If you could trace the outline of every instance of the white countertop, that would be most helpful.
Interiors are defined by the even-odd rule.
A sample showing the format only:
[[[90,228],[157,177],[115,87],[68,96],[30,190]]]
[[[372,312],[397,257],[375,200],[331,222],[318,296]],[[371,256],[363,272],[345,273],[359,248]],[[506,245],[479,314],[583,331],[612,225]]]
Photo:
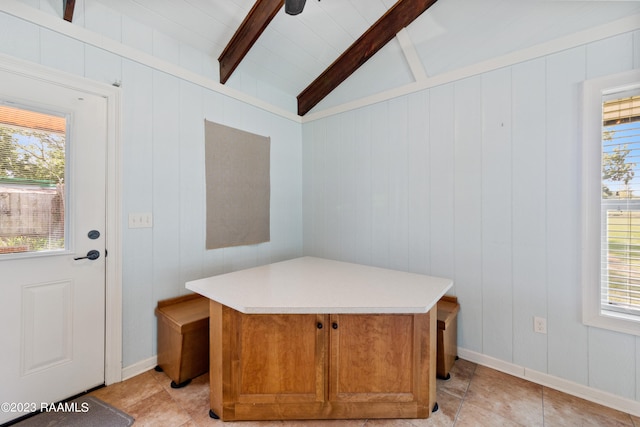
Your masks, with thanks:
[[[424,313],[430,310],[452,285],[453,281],[449,279],[311,257],[304,257],[187,282],[186,288],[245,314],[324,314],[341,313],[345,314],[360,313]]]

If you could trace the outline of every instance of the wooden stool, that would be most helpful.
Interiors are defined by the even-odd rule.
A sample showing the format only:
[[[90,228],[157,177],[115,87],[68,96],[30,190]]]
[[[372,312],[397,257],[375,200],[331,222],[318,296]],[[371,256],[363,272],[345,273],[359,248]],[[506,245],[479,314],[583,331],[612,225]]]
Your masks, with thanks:
[[[172,380],[171,388],[179,388],[185,386],[195,377],[207,372],[209,368],[209,299],[197,294],[193,294],[159,301],[155,313],[158,319],[158,353],[156,370],[165,372]]]
[[[459,310],[459,305],[457,301],[457,297],[444,295],[437,304],[437,364],[436,373],[438,378],[443,379],[450,379],[450,371],[457,358],[457,314]]]

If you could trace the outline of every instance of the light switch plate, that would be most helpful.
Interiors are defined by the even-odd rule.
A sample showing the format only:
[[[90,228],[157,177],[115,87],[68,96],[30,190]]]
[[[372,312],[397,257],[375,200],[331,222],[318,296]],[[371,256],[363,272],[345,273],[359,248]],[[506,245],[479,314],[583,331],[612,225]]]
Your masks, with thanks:
[[[151,228],[153,225],[152,213],[130,213],[128,217],[128,228]]]

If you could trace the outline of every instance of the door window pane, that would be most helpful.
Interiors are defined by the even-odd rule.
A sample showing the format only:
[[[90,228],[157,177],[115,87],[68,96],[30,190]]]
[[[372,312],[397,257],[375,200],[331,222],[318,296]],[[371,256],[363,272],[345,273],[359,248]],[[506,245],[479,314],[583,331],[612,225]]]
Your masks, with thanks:
[[[65,250],[65,179],[66,157],[65,151],[66,133],[66,119],[63,117],[0,104],[0,255],[11,253],[53,251]]]

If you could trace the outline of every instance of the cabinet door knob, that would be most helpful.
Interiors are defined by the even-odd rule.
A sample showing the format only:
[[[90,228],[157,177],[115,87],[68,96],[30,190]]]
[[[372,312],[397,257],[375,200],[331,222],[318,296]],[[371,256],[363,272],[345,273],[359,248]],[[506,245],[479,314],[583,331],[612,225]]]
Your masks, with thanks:
[[[317,323],[317,328],[320,329],[324,328],[323,327],[323,324],[320,322]]]
[[[338,329],[338,324],[335,322],[332,323],[332,328],[334,329]]]

